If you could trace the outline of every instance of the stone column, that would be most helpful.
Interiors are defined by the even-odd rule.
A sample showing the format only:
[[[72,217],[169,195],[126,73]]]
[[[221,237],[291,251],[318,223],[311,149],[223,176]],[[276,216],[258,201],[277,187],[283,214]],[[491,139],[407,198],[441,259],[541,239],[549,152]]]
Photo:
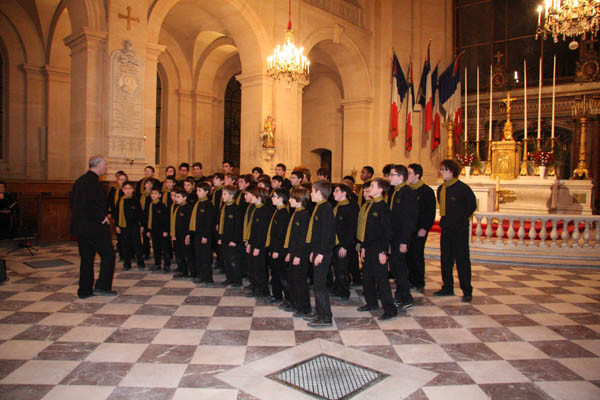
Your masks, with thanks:
[[[349,175],[354,168],[359,172],[362,166],[375,163],[374,157],[373,144],[379,142],[376,136],[377,133],[372,131],[373,100],[369,98],[364,99],[348,100],[342,101],[343,111],[343,135],[342,176]]]
[[[290,171],[295,167],[302,164],[302,94],[305,84],[295,83],[288,85],[286,80],[273,81],[273,116],[276,125],[275,136],[275,143],[276,151],[273,157],[270,161],[264,163],[263,169],[274,173],[276,163],[283,162],[287,166]],[[262,120],[263,124],[268,115],[266,112]]]
[[[213,134],[213,104],[215,100],[215,96],[210,93],[202,92],[195,92],[193,99],[194,120],[193,121],[193,142],[194,146],[193,156],[193,160],[201,162],[203,165],[204,174],[207,175],[209,171],[215,170],[217,166],[214,164],[213,153],[222,158],[222,134],[220,140]],[[221,118],[221,126],[224,120]]]
[[[69,157],[65,157],[65,154],[70,154],[70,95],[69,97],[71,77],[69,69],[47,65],[44,69],[47,81],[47,179],[52,180],[58,180],[69,179],[71,170]]]
[[[196,160],[192,159],[194,155],[194,144],[192,138],[192,115],[193,92],[181,89],[176,91],[178,100],[178,119],[179,123],[178,138],[178,154],[177,163],[186,162],[192,163]]]
[[[25,162],[25,177],[28,179],[46,179],[46,128],[44,124],[45,117],[44,116],[45,111],[43,105],[45,98],[45,81],[41,67],[23,63],[22,68],[25,73]]]
[[[107,154],[107,144],[104,133],[103,99],[106,32],[83,27],[82,30],[71,35],[64,39],[65,44],[71,48],[71,69],[72,73],[71,86],[70,157],[71,161],[70,170],[70,178],[76,178],[88,169],[88,158],[95,154]]]
[[[146,43],[146,50],[145,76],[144,97],[144,151],[145,157],[149,164],[156,165],[155,149],[156,151],[156,99],[157,77],[157,68],[158,58],[165,50],[166,46],[155,43]]]
[[[235,77],[241,83],[241,118],[240,173],[249,173],[254,166],[260,166],[266,171],[271,171],[270,162],[264,162],[261,154],[262,148],[259,134],[262,129],[263,122],[267,115],[270,115],[272,108],[273,91],[272,90],[272,81],[264,74],[249,75],[242,74]],[[283,147],[279,147],[275,155],[279,159],[282,155]],[[285,146],[285,141],[280,141],[279,143]],[[276,137],[276,148],[278,148],[278,144]]]

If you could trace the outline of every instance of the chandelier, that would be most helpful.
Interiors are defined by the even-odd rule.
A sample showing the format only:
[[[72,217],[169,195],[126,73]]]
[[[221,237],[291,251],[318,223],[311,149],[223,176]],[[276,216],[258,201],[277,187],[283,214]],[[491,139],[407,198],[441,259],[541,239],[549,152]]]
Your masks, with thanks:
[[[600,26],[600,0],[545,0],[544,6],[538,5],[538,22],[536,32],[536,41],[540,35],[545,40],[550,33],[557,44],[559,36],[562,36],[564,41],[568,37],[582,36],[588,32],[595,35]],[[577,49],[578,43],[574,38],[568,47],[572,50]]]
[[[308,84],[309,80],[309,68],[310,62],[303,53],[304,51],[303,47],[297,48],[294,44],[294,40],[291,19],[291,0],[289,1],[289,16],[287,30],[284,36],[284,41],[283,45],[277,45],[274,50],[273,55],[267,58],[267,75],[276,80],[283,79],[287,79],[289,88],[292,82],[297,82],[303,84]]]

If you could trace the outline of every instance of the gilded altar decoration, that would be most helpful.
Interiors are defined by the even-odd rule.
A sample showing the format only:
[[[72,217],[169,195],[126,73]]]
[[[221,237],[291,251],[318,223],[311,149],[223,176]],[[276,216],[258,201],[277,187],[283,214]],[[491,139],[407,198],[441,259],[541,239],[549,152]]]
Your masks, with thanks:
[[[266,119],[263,126],[263,130],[260,135],[262,142],[262,148],[274,148],[275,146],[274,140],[275,124],[273,118],[269,115]]]
[[[503,132],[503,140],[506,141],[514,141],[513,134],[513,128],[512,123],[510,119],[511,104],[515,99],[510,97],[510,92],[509,92],[506,99],[503,99],[502,102],[506,104],[507,119],[504,125]]]

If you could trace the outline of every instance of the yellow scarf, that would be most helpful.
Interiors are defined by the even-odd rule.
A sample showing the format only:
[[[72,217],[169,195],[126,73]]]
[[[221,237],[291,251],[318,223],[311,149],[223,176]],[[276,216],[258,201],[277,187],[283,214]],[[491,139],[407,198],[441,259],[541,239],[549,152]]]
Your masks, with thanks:
[[[118,204],[120,197],[120,186],[117,184],[113,186],[115,188],[115,192],[113,196],[113,204],[114,206],[118,205]]]
[[[284,248],[287,249],[289,246],[289,242],[294,219],[296,215],[296,213],[304,209],[303,207],[299,207],[294,210],[294,211],[288,225],[285,238],[284,244]]]
[[[342,206],[349,204],[349,200],[345,199],[337,203],[333,210],[334,216],[335,217],[337,216],[337,212],[339,207]]]
[[[146,191],[144,191],[142,196],[140,197],[140,201],[141,209],[144,210],[145,210],[146,200],[150,194],[150,192]]]
[[[392,210],[395,197],[398,191],[402,188],[407,185],[406,182],[403,182],[395,187],[390,201],[389,204],[389,209]]]
[[[207,196],[202,196],[204,197],[199,198],[197,202],[195,203],[192,211],[190,220],[189,229],[191,231],[196,231],[196,222],[197,210],[199,203],[207,200]]]
[[[440,191],[439,202],[440,215],[441,217],[445,216],[446,210],[446,188],[455,184],[458,180],[457,178],[453,178],[448,181],[444,182]]]
[[[246,192],[242,190],[243,191],[240,191],[235,201],[236,205],[240,205],[241,199],[243,195],[244,197],[244,195]]]
[[[272,225],[277,213],[280,212],[278,211],[287,207],[284,205],[279,205],[281,206],[277,206],[277,208],[273,214],[268,227],[266,242],[265,247],[269,247],[270,246],[271,236]]]
[[[252,210],[250,214],[246,225],[243,234],[243,240],[247,242],[250,238],[252,229],[253,217],[255,213],[256,209],[263,207],[264,204],[260,203],[255,205]]]
[[[376,199],[369,200],[365,205],[359,214],[357,232],[357,239],[362,242],[364,238],[366,230],[368,215],[370,210],[374,203],[379,202],[384,200],[383,196],[381,196]]]
[[[176,218],[178,209],[182,206],[186,204],[186,201],[185,201],[178,205],[175,205],[175,203],[173,203],[172,210],[173,210],[171,215],[170,228],[171,237],[175,237],[176,227]]]
[[[219,225],[219,229],[218,233],[221,234],[223,234],[224,225],[225,217],[225,211],[226,207],[232,204],[235,201],[231,200],[227,202],[226,202],[224,206],[221,208],[220,212]]]
[[[249,220],[250,214],[254,208],[255,208],[253,204],[248,204],[248,205],[245,211],[243,222],[243,241],[247,241],[248,239],[246,236],[248,230]]]
[[[124,212],[124,203],[125,199],[129,199],[133,196],[123,196],[119,201],[119,217],[118,226],[121,228],[125,228],[127,227],[126,218]]]
[[[153,205],[158,204],[159,200],[155,200],[157,201],[152,201],[149,206],[148,213],[148,229],[152,229],[152,217]]]
[[[165,206],[168,206],[168,197],[170,197],[170,195],[171,191],[165,188],[163,191],[162,201]]]
[[[315,216],[320,205],[324,204],[327,200],[324,199],[316,203],[315,209],[314,207],[309,223],[309,225],[308,230],[306,238],[306,243],[310,243],[312,239],[312,234]]]
[[[424,183],[421,179],[414,184],[408,185],[412,188],[410,189],[416,190],[420,188],[420,187],[424,185]]]
[[[222,185],[220,186],[215,186],[214,189],[212,199],[213,206],[217,207],[217,202],[219,202],[219,207],[217,208],[220,208],[221,204],[221,198],[217,200],[215,195],[217,190],[221,189],[224,186]]]

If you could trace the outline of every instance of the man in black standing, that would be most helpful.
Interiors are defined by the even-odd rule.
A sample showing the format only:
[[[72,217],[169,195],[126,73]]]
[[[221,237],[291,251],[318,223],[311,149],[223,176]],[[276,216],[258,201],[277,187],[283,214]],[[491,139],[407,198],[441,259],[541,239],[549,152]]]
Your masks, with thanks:
[[[469,249],[469,231],[471,227],[471,217],[477,207],[475,195],[469,186],[457,179],[460,171],[458,164],[454,161],[448,159],[441,162],[440,174],[444,182],[438,188],[437,192],[440,209],[440,225],[442,230],[440,243],[441,253],[441,268],[443,283],[442,289],[434,293],[435,296],[454,296],[453,268],[455,261],[463,295],[462,302],[471,302],[472,298],[471,273],[471,267]]]
[[[72,211],[71,233],[77,237],[79,252],[81,259],[78,298],[86,298],[94,295],[113,296],[117,293],[112,290],[112,286],[115,264],[115,255],[112,243],[107,212],[106,198],[99,181],[99,177],[105,174],[107,169],[107,161],[101,156],[92,156],[89,161],[89,170],[75,181],[73,186],[70,200]],[[101,259],[99,276],[94,287],[94,259],[97,252]]]

